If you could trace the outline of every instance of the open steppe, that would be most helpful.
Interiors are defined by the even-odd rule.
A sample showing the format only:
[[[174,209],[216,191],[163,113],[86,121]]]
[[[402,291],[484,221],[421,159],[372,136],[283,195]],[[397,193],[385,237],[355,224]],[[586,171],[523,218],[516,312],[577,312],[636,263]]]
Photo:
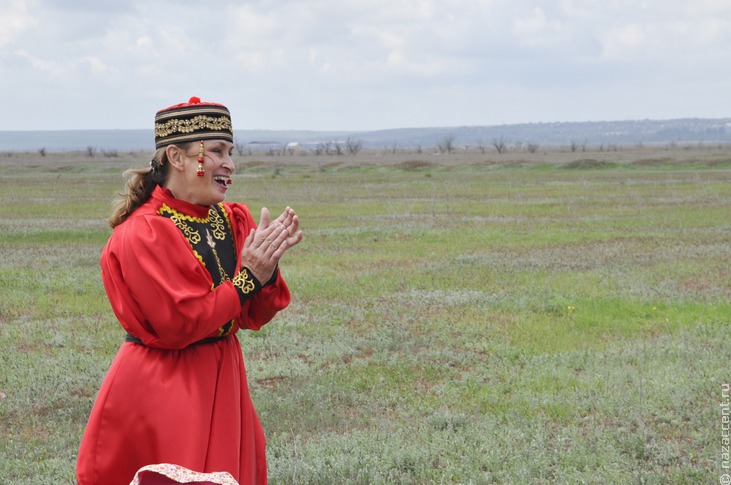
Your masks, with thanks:
[[[259,332],[240,332],[253,397],[268,437],[270,482],[295,484],[568,483],[718,483],[724,464],[722,419],[731,372],[731,249],[731,149],[727,146],[619,146],[611,150],[554,148],[531,152],[362,150],[355,156],[236,154],[237,171],[228,199],[246,202],[255,214],[263,204],[276,211],[289,204],[299,212],[306,238],[280,265],[293,295],[293,304]],[[111,312],[100,281],[98,257],[110,231],[106,223],[113,195],[123,187],[122,171],[145,165],[153,153],[0,153],[0,483],[73,483],[75,455],[97,388],[124,335]]]

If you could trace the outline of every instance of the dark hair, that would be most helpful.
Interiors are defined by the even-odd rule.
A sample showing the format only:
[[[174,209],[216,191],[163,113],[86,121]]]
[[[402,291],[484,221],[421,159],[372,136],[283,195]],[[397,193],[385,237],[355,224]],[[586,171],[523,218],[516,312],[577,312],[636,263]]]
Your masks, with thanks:
[[[162,186],[166,183],[168,175],[168,166],[165,146],[157,150],[150,164],[150,168],[136,169],[127,170],[124,174],[127,179],[125,192],[120,192],[113,204],[113,213],[109,219],[109,223],[112,228],[116,227],[127,219],[131,213],[143,204],[150,198],[152,193],[156,186]]]

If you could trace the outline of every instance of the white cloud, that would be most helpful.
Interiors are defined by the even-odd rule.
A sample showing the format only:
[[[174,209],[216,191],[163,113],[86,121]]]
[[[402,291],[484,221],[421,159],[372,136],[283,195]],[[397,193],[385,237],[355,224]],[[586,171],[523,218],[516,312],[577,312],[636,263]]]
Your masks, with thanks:
[[[250,128],[377,128],[404,126],[611,118],[627,113],[643,116],[719,116],[730,100],[715,80],[731,75],[731,3],[724,0],[548,0],[369,0],[269,1],[217,0],[204,4],[191,0],[101,1],[11,0],[0,20],[0,64],[6,88],[18,92],[17,113],[23,112],[25,93],[60,104],[59,109],[24,117],[25,129],[75,126],[146,127],[153,110],[197,95],[238,107]],[[95,106],[115,106],[115,117],[71,119],[70,104],[81,100]],[[695,101],[692,105],[666,93],[681,93]],[[669,83],[667,89],[651,89],[659,83]]]
[[[86,56],[81,59],[82,63],[88,65],[93,75],[98,76],[115,75],[119,74],[118,73],[117,69],[111,67],[105,64],[102,60],[97,57],[91,56]]]
[[[67,78],[70,74],[71,68],[69,65],[36,57],[32,55],[24,49],[18,49],[14,52],[17,57],[26,61],[34,70],[38,71],[43,75],[47,76],[50,81],[56,81]]]
[[[529,16],[518,18],[512,22],[513,29],[511,33],[515,38],[518,44],[522,45],[530,49],[540,49],[555,48],[563,46],[567,41],[562,20],[556,19],[549,19],[541,8],[535,6],[532,10]]]
[[[20,0],[9,0],[7,5],[3,7],[3,12],[0,16],[0,51],[7,45],[10,44],[21,34],[25,31],[37,25],[37,23],[27,9],[27,2]]]

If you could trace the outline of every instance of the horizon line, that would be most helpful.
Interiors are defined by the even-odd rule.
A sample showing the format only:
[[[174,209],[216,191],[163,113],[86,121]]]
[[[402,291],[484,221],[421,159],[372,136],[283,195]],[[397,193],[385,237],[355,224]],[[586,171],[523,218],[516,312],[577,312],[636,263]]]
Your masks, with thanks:
[[[386,128],[364,129],[322,129],[300,128],[235,128],[239,131],[309,132],[365,133],[383,131],[421,129],[443,129],[473,127],[482,127],[491,128],[511,126],[534,125],[598,123],[656,122],[692,120],[719,121],[731,121],[731,117],[691,117],[663,118],[636,118],[595,120],[551,121],[520,122],[495,124],[469,124],[447,125],[406,126]],[[147,128],[53,128],[31,129],[0,129],[0,132],[13,133],[44,132],[99,131],[154,131],[153,127]]]

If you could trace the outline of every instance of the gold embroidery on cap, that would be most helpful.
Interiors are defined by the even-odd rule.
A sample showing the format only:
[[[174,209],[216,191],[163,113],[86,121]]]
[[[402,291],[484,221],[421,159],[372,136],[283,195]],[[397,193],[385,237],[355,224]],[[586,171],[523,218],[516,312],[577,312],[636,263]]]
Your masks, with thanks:
[[[203,129],[218,131],[233,131],[230,118],[224,116],[216,118],[204,115],[199,115],[189,119],[172,119],[164,123],[156,123],[155,128],[155,137],[166,137],[176,133],[188,134]]]

